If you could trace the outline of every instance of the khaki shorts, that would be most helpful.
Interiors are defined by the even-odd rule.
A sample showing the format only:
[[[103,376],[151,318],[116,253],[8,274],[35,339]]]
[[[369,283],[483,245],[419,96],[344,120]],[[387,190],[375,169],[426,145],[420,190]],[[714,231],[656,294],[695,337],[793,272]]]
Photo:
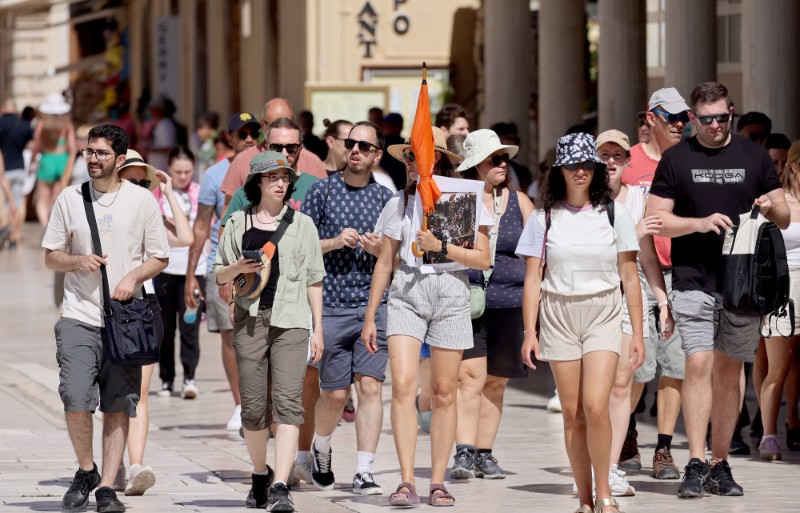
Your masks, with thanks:
[[[279,424],[298,425],[304,423],[304,412],[301,400],[308,348],[309,331],[301,328],[284,329],[270,326],[271,309],[260,308],[255,317],[250,317],[248,311],[237,305],[234,312],[234,337],[233,344],[238,368],[242,410],[241,417],[244,428],[250,431],[266,429],[273,421]]]
[[[541,360],[548,361],[569,361],[581,359],[585,354],[595,351],[608,351],[620,354],[621,339],[622,297],[619,289],[593,295],[583,295],[567,296],[544,291],[540,309],[540,332],[539,337]]]
[[[229,331],[234,329],[230,320],[229,305],[220,297],[219,288],[215,281],[215,274],[212,272],[206,275],[206,287],[205,300],[208,331],[212,333],[218,333],[222,331]]]

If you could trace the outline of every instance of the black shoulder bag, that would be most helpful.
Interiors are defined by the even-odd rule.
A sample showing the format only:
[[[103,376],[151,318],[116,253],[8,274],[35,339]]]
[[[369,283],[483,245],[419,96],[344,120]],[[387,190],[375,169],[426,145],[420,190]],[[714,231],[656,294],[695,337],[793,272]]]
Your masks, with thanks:
[[[110,292],[105,264],[100,266],[103,290],[104,350],[108,351],[109,359],[115,365],[143,366],[158,362],[160,351],[159,340],[157,339],[153,312],[142,287],[143,298],[132,298],[124,302],[110,299]],[[90,180],[82,184],[83,201],[89,226],[91,231],[93,250],[96,255],[102,256],[102,250],[90,193]]]

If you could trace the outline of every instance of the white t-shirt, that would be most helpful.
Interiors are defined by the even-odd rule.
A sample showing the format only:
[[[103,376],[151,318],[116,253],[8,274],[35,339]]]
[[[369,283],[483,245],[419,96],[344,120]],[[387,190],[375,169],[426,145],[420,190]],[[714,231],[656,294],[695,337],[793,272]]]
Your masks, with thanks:
[[[376,224],[375,231],[396,240],[401,241],[400,258],[406,265],[417,266],[415,262],[416,258],[411,254],[410,245],[403,242],[415,239],[415,231],[412,233],[412,217],[414,213],[414,196],[410,194],[407,206],[405,202],[405,190],[400,190],[386,204]],[[431,273],[449,272],[468,269],[466,267],[453,261],[443,264],[424,264],[419,267],[421,272],[426,274]],[[494,222],[491,216],[479,198],[480,211],[479,226],[493,226]]]
[[[150,258],[168,258],[169,248],[160,210],[154,197],[148,190],[124,181],[118,193],[99,193],[95,190],[93,206],[103,253],[107,254],[107,270],[110,294],[123,277]],[[93,253],[91,233],[84,208],[80,186],[70,186],[59,195],[52,211],[42,244],[43,248],[65,252],[71,255],[88,255]],[[100,272],[79,271],[66,272],[64,284],[63,316],[78,320],[94,326],[102,326],[102,277]],[[141,297],[141,288],[136,287],[135,296]]]
[[[617,253],[640,250],[633,222],[627,208],[615,201],[614,228],[610,224],[605,208],[588,207],[576,209],[563,203],[551,211],[551,226],[547,234],[546,268],[542,290],[563,295],[592,295],[617,289],[620,285]],[[537,209],[534,215],[530,217],[523,230],[516,251],[519,256],[541,257],[545,231],[545,213],[543,209]]]

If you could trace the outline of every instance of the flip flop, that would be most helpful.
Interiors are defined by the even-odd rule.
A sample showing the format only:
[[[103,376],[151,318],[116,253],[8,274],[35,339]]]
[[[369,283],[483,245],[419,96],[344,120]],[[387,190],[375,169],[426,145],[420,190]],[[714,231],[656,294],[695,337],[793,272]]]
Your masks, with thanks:
[[[435,507],[452,507],[455,503],[455,498],[448,492],[443,483],[431,483],[430,487],[430,491],[428,499],[428,505]],[[446,502],[436,502],[442,500]],[[442,493],[435,493],[440,492]]]
[[[419,506],[420,502],[414,486],[408,482],[402,482],[397,488],[395,492],[390,495],[389,501],[391,506],[407,508]]]

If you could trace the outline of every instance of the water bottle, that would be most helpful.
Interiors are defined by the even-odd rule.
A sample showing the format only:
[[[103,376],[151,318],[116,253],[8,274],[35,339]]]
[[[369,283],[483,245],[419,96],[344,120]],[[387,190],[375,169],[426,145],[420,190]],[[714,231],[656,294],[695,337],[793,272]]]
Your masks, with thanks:
[[[194,324],[197,320],[197,313],[198,307],[192,308],[187,307],[184,313],[183,317],[184,321],[188,324]],[[194,289],[193,295],[195,304],[199,307],[200,289]]]

